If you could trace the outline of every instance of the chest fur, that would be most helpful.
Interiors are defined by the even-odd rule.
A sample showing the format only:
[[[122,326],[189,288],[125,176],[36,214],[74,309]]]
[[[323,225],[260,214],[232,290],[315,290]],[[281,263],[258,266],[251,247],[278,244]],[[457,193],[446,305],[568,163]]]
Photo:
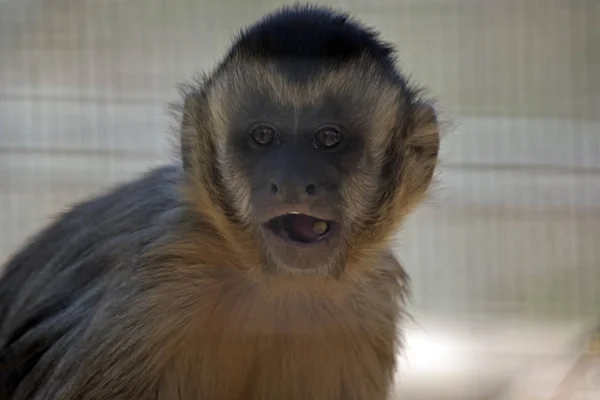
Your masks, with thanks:
[[[199,330],[183,344],[164,375],[161,385],[161,399],[230,399],[234,400],[303,399],[362,399],[377,400],[386,398],[393,377],[397,340],[396,320],[397,310],[392,304],[376,307],[358,303],[339,306],[297,303],[279,307],[269,307],[261,302],[247,302],[213,319]]]

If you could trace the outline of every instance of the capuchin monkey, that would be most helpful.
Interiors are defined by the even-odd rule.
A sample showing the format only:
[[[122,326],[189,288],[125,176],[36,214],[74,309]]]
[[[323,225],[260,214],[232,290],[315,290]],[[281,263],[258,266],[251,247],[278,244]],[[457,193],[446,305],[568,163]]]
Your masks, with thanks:
[[[243,31],[213,73],[184,90],[181,112],[181,164],[161,168],[72,208],[30,241],[6,264],[0,286],[0,398],[16,400],[105,400],[109,399],[288,400],[384,400],[391,393],[408,277],[391,255],[390,242],[403,219],[424,199],[435,168],[440,140],[434,109],[395,67],[394,48],[380,40],[378,34],[346,15],[322,7],[297,5],[277,10]]]

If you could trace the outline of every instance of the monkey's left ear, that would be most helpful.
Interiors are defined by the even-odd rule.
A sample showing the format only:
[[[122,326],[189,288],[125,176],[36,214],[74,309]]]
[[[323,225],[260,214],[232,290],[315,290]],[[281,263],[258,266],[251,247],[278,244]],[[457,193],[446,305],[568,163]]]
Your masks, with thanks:
[[[412,132],[413,139],[409,140],[414,149],[426,157],[437,157],[439,151],[440,143],[439,127],[436,109],[429,103],[424,101],[417,103],[415,113],[416,126],[414,128]]]
[[[424,101],[420,101],[413,105],[412,122],[407,130],[404,145],[404,164],[402,181],[405,186],[412,186],[407,191],[417,194],[422,194],[426,192],[432,180],[434,172],[438,159],[438,155],[440,144],[439,125],[436,111],[432,105]]]

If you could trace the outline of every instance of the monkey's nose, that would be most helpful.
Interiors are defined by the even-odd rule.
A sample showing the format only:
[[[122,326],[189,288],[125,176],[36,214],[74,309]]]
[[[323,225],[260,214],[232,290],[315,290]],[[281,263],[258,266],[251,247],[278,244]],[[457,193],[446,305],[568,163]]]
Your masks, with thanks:
[[[271,180],[268,185],[269,192],[273,194],[277,194],[281,196],[287,194],[283,192],[291,192],[290,194],[294,194],[293,192],[300,192],[299,187],[302,187],[302,185],[291,185],[297,187],[289,188],[294,190],[282,190],[283,186],[272,180]],[[312,183],[307,183],[303,189],[303,193],[299,194],[304,195],[315,196],[317,193],[317,189],[316,185]]]

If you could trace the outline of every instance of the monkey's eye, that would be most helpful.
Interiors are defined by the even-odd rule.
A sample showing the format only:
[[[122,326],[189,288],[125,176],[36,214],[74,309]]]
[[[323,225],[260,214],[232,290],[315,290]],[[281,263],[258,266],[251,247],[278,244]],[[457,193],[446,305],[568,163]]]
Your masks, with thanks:
[[[314,135],[312,140],[314,148],[325,149],[330,149],[336,147],[341,141],[343,137],[341,133],[336,129],[331,127],[327,127],[320,130]]]
[[[275,130],[273,128],[266,126],[259,126],[254,129],[251,134],[254,141],[258,144],[262,146],[267,146],[273,143],[276,136]]]

